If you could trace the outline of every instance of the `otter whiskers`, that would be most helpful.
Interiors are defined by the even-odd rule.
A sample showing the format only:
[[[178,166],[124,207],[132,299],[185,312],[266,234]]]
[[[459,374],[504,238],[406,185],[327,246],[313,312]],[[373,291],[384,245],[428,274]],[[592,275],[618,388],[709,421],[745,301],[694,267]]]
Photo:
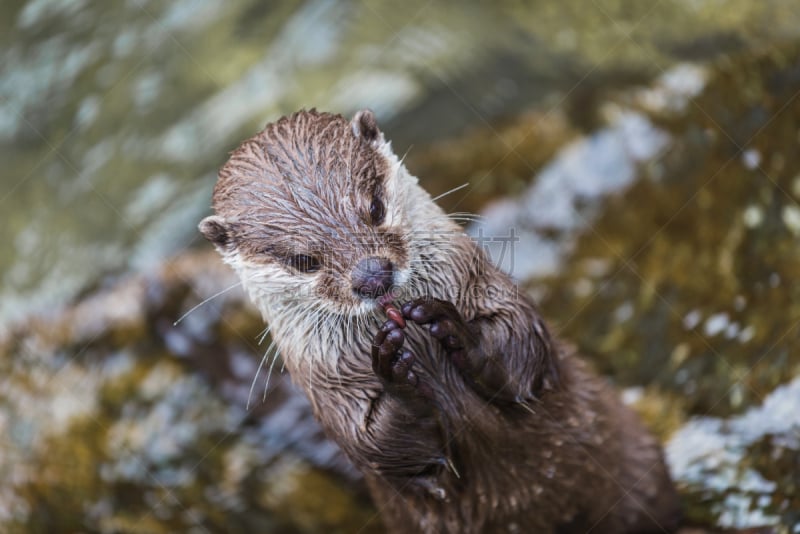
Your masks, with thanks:
[[[276,345],[275,341],[273,339],[264,354],[258,366],[254,377],[249,390],[248,397],[246,405],[246,410],[249,410],[250,404],[250,400],[261,369],[264,365],[268,358],[269,354]],[[265,386],[265,396],[266,394],[266,388],[268,385],[269,379],[269,375],[267,378],[267,386]],[[277,349],[275,352],[277,356]]]
[[[435,202],[440,199],[445,197],[466,187],[470,184],[467,182],[463,184],[454,188],[435,197],[430,200],[433,202]]]
[[[244,281],[240,280],[234,284],[220,291],[205,299],[196,305],[191,308],[176,320],[173,324],[173,326],[177,326],[180,323],[189,315],[193,312],[198,309],[205,304],[218,297],[237,287],[242,285]]]

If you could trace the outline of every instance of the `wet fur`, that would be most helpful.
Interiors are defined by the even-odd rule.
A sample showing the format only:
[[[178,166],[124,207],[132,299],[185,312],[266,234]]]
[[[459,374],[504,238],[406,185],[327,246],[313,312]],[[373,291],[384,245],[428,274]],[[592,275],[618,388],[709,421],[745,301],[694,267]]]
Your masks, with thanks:
[[[360,112],[353,120],[312,110],[299,112],[275,122],[240,146],[221,170],[213,199],[216,214],[201,222],[201,229],[236,271],[267,322],[294,381],[305,389],[324,428],[364,473],[388,529],[393,532],[587,532],[603,533],[668,532],[675,528],[678,504],[658,444],[611,390],[578,359],[554,340],[531,302],[506,275],[496,270],[460,228],[435,204],[394,155],[370,112]],[[453,364],[425,328],[411,324],[406,330],[406,346],[416,355],[415,372],[434,394],[433,401],[416,394],[390,392],[372,371],[370,357],[372,338],[384,318],[376,303],[356,297],[350,286],[350,274],[357,261],[368,256],[388,257],[397,268],[395,282],[404,293],[397,302],[426,295],[453,302],[489,358],[487,369],[505,384],[495,392],[475,387]],[[297,252],[319,254],[325,261],[316,273],[297,273],[284,260]],[[376,226],[369,223],[369,204],[377,196],[386,203],[386,221]]]

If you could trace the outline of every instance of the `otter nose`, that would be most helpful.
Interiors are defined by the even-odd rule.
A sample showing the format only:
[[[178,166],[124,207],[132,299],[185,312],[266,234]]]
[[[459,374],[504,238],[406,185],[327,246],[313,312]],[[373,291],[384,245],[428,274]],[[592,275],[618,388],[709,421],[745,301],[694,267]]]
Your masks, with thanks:
[[[393,283],[394,267],[391,261],[385,258],[373,257],[369,257],[358,262],[352,273],[352,289],[362,298],[376,298],[389,290]]]

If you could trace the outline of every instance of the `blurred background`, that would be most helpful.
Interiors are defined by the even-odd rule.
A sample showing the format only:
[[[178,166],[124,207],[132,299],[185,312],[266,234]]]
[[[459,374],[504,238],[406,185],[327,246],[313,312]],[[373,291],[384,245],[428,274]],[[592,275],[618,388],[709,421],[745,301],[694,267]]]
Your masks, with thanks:
[[[467,184],[439,201],[449,212],[464,212],[474,235],[521,237],[508,254],[488,243],[494,258],[536,298],[557,333],[572,342],[617,386],[663,440],[691,524],[702,532],[773,526],[776,532],[800,532],[800,188],[800,3],[793,0],[577,0],[488,3],[404,2],[129,0],[6,0],[0,6],[0,211],[0,531],[15,532],[382,532],[382,526],[358,476],[315,425],[307,404],[276,365],[269,384],[259,367],[270,340],[260,340],[263,326],[237,288],[218,295],[175,324],[186,312],[237,281],[198,234],[195,225],[208,212],[216,171],[239,142],[283,114],[310,107],[347,114],[370,107],[396,150],[433,196]]]

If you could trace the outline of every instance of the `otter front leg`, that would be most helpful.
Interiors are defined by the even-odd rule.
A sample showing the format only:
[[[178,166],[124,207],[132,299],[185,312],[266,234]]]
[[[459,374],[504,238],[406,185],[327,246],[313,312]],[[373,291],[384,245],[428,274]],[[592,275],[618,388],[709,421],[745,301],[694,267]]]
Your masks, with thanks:
[[[373,424],[382,429],[381,436],[375,436],[375,441],[391,440],[392,445],[380,449],[401,451],[406,456],[395,458],[379,454],[372,458],[370,465],[402,490],[408,488],[417,488],[438,500],[444,500],[448,494],[442,485],[441,474],[446,469],[456,472],[451,456],[449,433],[439,415],[433,391],[427,383],[421,381],[413,369],[415,358],[411,351],[403,348],[405,333],[396,321],[389,319],[381,327],[373,340],[371,353],[373,370],[383,383],[385,395],[372,403],[380,402],[383,409],[379,417],[374,403],[370,409],[367,419],[378,418]]]
[[[517,381],[511,376],[500,358],[500,354],[487,353],[481,343],[481,333],[478,325],[466,321],[451,302],[428,297],[423,297],[406,303],[401,307],[404,317],[421,325],[430,324],[430,334],[438,340],[454,365],[478,393],[490,401],[522,402]]]

